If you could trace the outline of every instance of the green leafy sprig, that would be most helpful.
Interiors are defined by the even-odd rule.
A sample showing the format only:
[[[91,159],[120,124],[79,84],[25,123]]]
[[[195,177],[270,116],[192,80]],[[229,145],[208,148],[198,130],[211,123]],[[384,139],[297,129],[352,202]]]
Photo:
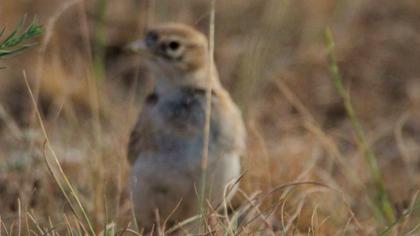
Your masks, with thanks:
[[[26,49],[36,45],[36,43],[25,43],[30,39],[39,35],[42,33],[42,27],[38,23],[35,18],[25,29],[25,17],[23,17],[16,26],[15,28],[5,39],[1,40],[6,28],[0,29],[0,58],[7,56],[13,55]]]

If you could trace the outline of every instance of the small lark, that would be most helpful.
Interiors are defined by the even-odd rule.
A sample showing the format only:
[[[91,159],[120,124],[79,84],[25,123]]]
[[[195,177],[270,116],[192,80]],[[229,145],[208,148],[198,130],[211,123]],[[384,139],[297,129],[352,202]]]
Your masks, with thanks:
[[[156,79],[153,92],[146,98],[143,109],[131,134],[128,149],[128,159],[132,166],[128,188],[132,195],[136,217],[141,227],[151,229],[156,221],[156,211],[162,221],[167,220],[172,223],[180,222],[199,213],[199,200],[197,194],[200,188],[202,155],[206,108],[206,88],[211,82],[211,109],[207,183],[208,201],[215,206],[223,201],[223,192],[226,185],[240,176],[240,157],[243,153],[245,144],[245,129],[240,112],[228,93],[221,85],[214,63],[209,63],[207,38],[201,33],[186,25],[171,23],[159,25],[150,29],[143,40],[132,42],[130,48],[141,53]],[[213,69],[213,78],[208,78],[208,69]]]

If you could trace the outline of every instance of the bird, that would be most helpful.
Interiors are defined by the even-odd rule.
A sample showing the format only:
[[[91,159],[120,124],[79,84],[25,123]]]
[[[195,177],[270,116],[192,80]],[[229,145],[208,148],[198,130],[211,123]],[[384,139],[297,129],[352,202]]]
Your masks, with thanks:
[[[206,116],[207,89],[211,87],[210,106],[210,126],[208,134],[208,162],[205,181],[206,201],[214,206],[225,200],[229,201],[238,186],[231,186],[228,196],[224,194],[227,185],[241,176],[240,160],[245,151],[246,131],[241,112],[226,89],[222,86],[214,61],[209,60],[209,44],[205,35],[192,27],[182,23],[160,23],[147,29],[144,37],[129,44],[128,48],[142,57],[155,80],[153,87],[143,102],[141,111],[130,135],[127,154],[130,167],[128,189],[132,197],[133,208],[138,225],[147,230],[157,226],[156,215],[169,224],[179,223],[200,213],[199,191],[202,178],[202,165]]]

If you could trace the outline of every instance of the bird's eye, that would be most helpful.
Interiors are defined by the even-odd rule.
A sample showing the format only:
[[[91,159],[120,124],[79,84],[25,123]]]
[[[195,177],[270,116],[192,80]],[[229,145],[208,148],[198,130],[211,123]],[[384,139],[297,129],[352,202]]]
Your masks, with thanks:
[[[173,41],[169,42],[168,46],[171,50],[175,51],[180,47],[180,43],[176,41]]]
[[[163,41],[159,44],[157,48],[158,54],[166,59],[171,60],[179,60],[184,52],[183,47],[179,41],[173,40],[169,40],[171,41]]]

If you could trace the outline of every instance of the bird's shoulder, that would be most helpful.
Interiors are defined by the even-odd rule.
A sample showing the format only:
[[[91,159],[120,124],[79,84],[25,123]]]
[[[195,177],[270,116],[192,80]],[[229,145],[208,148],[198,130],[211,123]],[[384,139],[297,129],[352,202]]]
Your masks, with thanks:
[[[129,138],[127,153],[128,160],[130,164],[134,164],[134,163],[141,151],[145,150],[149,150],[156,149],[157,146],[153,139],[154,135],[155,129],[153,121],[150,116],[147,105],[146,104],[144,108],[140,113],[134,126],[131,131]],[[146,98],[145,103],[155,103],[155,95],[151,94]]]

